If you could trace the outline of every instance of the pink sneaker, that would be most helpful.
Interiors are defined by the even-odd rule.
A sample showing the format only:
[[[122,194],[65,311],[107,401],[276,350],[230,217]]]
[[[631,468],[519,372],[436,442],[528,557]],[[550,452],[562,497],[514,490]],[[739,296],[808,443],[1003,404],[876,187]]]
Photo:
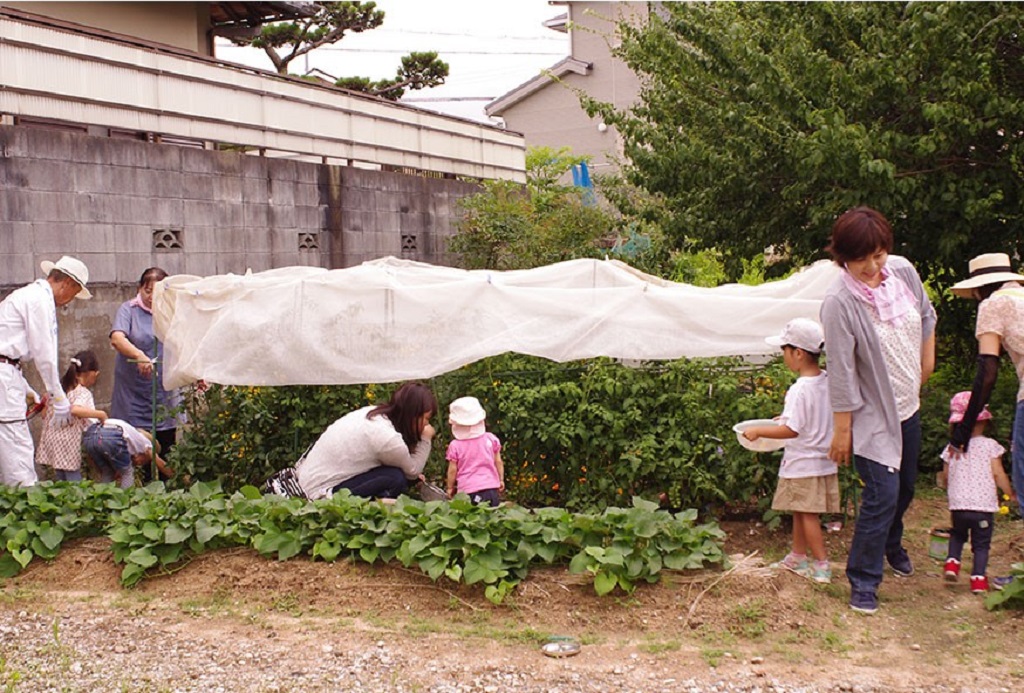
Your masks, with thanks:
[[[947,582],[956,582],[959,575],[961,564],[956,558],[947,558],[944,567],[944,577]]]
[[[970,579],[970,588],[972,593],[977,594],[985,594],[989,589],[989,584],[987,576],[981,575],[983,576],[972,575]]]

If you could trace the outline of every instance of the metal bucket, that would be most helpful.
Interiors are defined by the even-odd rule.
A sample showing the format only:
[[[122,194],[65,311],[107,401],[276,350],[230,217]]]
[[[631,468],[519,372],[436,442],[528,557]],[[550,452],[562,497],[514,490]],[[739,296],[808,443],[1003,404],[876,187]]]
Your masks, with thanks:
[[[930,532],[929,536],[928,553],[930,557],[938,561],[945,561],[948,555],[949,542],[950,536],[950,530],[942,528],[933,528]]]

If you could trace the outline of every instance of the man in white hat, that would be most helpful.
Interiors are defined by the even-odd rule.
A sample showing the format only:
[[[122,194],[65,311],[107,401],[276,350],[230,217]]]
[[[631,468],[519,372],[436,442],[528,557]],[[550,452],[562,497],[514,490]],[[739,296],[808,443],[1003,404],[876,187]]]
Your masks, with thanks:
[[[32,486],[38,479],[33,465],[34,447],[26,417],[26,409],[28,386],[20,370],[26,362],[33,362],[44,384],[53,407],[55,421],[64,425],[71,422],[70,405],[61,385],[61,377],[58,365],[58,329],[56,308],[69,304],[74,298],[89,299],[91,295],[87,288],[88,270],[84,263],[74,257],[64,256],[55,263],[47,261],[41,262],[41,268],[47,276],[13,292],[0,303],[0,418],[0,484],[12,486]]]
[[[972,429],[978,416],[988,402],[998,374],[998,360],[1002,349],[1006,351],[1014,365],[1020,382],[1012,434],[1012,479],[1024,515],[1024,285],[1024,276],[1012,271],[1009,256],[1004,253],[990,253],[977,256],[969,262],[970,277],[954,285],[951,290],[957,296],[977,299],[979,303],[975,332],[979,347],[976,376],[973,385],[970,400],[963,418],[953,429],[950,445],[954,453],[967,450]]]

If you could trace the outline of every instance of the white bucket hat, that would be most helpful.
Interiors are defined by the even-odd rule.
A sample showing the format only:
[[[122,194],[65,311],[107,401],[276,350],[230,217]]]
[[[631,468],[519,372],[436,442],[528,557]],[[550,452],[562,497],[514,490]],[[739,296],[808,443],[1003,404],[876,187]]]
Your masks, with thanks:
[[[451,402],[449,409],[449,422],[452,427],[453,436],[458,440],[471,439],[479,436],[486,432],[485,423],[486,413],[476,397],[462,397]]]
[[[821,326],[815,321],[807,318],[796,318],[787,323],[779,336],[765,338],[765,342],[770,345],[779,347],[789,345],[796,347],[813,354],[818,354],[822,351],[824,339]]]
[[[67,275],[80,285],[81,289],[75,297],[81,299],[90,299],[92,296],[91,292],[86,288],[89,277],[89,271],[85,264],[81,261],[75,258],[68,256],[63,256],[55,263],[48,261],[42,261],[40,265],[45,275],[49,275],[50,272],[55,269]]]
[[[959,297],[973,298],[973,289],[983,286],[996,283],[1000,284],[1010,281],[1017,281],[1024,282],[1024,276],[1013,272],[1010,263],[1009,255],[1003,253],[990,253],[977,256],[969,261],[969,278],[953,285],[950,290]]]

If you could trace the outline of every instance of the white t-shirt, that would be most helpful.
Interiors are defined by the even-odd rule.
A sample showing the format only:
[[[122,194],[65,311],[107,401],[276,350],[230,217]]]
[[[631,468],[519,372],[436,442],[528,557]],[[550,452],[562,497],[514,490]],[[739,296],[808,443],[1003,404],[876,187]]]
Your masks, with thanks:
[[[150,440],[136,429],[135,427],[123,420],[112,418],[108,418],[103,422],[103,426],[109,428],[120,428],[129,453],[132,456],[149,451],[152,447]]]
[[[833,433],[833,422],[828,389],[827,373],[823,370],[817,377],[799,377],[786,394],[784,409],[778,422],[790,428],[798,434],[796,438],[787,440],[779,474],[780,478],[801,478],[837,474],[837,465],[827,457]]]

